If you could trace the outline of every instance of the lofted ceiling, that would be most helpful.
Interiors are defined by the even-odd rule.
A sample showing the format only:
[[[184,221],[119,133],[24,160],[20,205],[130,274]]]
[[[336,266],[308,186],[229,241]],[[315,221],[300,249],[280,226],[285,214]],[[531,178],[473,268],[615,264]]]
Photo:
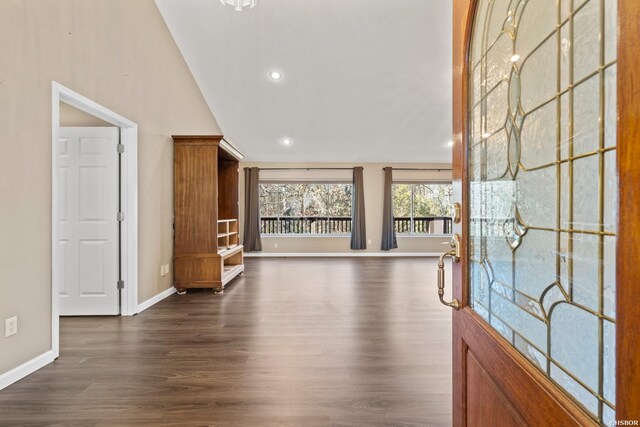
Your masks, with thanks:
[[[223,6],[219,0],[155,0],[224,135],[247,154],[247,160],[289,162],[451,162],[451,149],[447,143],[451,140],[452,8],[450,0],[258,0],[256,8],[235,12],[232,6]],[[269,76],[273,70],[279,71],[283,77],[276,82]],[[284,137],[291,140],[289,147],[281,143]]]

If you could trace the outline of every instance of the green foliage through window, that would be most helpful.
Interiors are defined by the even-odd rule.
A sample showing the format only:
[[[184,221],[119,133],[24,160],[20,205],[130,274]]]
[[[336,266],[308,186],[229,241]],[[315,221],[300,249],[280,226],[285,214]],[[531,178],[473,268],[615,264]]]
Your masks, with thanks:
[[[452,185],[448,183],[399,183],[393,185],[394,224],[397,233],[404,234],[448,234],[450,230],[450,218],[452,214]]]
[[[260,183],[260,195],[261,233],[266,234],[345,234],[351,231],[351,212],[352,184],[342,183]]]

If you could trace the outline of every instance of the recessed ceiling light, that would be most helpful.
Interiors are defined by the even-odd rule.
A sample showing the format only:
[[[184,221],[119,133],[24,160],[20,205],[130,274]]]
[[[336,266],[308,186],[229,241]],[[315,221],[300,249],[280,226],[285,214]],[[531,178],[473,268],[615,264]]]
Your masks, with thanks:
[[[285,139],[281,139],[283,140],[281,141],[283,145],[287,146],[291,145],[291,141],[292,142],[289,138],[283,138]]]
[[[281,72],[274,70],[270,72],[269,75],[272,80],[279,80],[283,77],[282,76]]]
[[[454,143],[452,142],[454,141],[448,141],[446,145],[449,147],[452,147]]]
[[[517,62],[520,58],[520,55],[519,54],[515,54],[513,55],[512,55],[510,59],[512,63],[513,62]]]

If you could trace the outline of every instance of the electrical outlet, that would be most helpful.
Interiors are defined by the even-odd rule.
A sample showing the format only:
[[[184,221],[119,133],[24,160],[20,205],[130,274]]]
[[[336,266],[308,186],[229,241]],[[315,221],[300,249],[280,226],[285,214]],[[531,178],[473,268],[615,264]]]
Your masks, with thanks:
[[[5,337],[8,337],[17,334],[18,330],[18,320],[17,316],[15,317],[9,318],[5,320]]]
[[[371,245],[372,244],[372,240],[370,239],[368,239],[367,242],[368,245]]]
[[[278,248],[278,243],[274,243],[274,248],[278,249],[276,248]]]
[[[160,271],[161,276],[164,276],[168,274],[169,272],[169,264],[163,264],[165,265],[161,265],[161,273]]]

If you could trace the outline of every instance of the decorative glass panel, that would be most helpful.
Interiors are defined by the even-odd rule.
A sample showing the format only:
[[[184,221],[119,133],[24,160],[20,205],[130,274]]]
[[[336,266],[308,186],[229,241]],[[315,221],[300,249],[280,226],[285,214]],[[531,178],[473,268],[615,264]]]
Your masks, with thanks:
[[[470,303],[473,309],[520,352],[603,425],[615,418],[615,252],[617,209],[616,134],[616,0],[558,0],[551,2],[524,0],[479,0],[470,54],[469,144],[470,210]]]

